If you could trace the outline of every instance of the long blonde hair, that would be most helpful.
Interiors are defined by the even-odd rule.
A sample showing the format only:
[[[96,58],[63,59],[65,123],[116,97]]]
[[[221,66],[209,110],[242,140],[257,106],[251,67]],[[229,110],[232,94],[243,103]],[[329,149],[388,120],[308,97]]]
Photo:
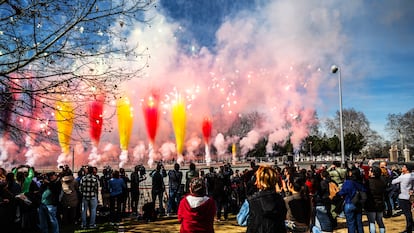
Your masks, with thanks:
[[[256,180],[255,184],[259,190],[275,190],[279,175],[275,169],[269,166],[260,166],[256,172]]]

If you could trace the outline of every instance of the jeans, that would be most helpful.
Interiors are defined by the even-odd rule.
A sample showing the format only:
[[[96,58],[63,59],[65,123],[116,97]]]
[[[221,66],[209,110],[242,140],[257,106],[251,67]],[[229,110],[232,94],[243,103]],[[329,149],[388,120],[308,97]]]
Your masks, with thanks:
[[[175,190],[169,190],[169,196],[167,209],[167,213],[176,213],[177,211],[179,200],[179,195],[177,191]]]
[[[83,197],[82,203],[81,210],[82,226],[86,226],[86,219],[87,211],[89,208],[90,212],[90,220],[89,225],[91,226],[95,225],[96,216],[97,206],[97,199],[98,198],[94,197],[89,200],[87,200],[84,198]]]
[[[386,193],[385,196],[385,203],[387,214],[392,214],[392,210],[394,210],[394,204],[392,199],[389,195],[389,193]]]
[[[348,228],[348,232],[350,232],[355,233],[353,232],[363,233],[362,212],[361,210],[356,207],[353,203],[346,203],[344,207],[344,212],[346,219],[346,223]]]
[[[383,212],[368,212],[367,215],[368,220],[369,224],[369,232],[372,233],[376,233],[376,228],[375,223],[377,223],[379,227],[381,233],[381,230],[382,228],[384,232],[385,230],[385,226],[383,222]]]
[[[399,199],[399,204],[405,217],[406,221],[406,227],[405,231],[409,233],[413,232],[412,231],[413,223],[413,218],[411,210],[411,202],[408,200],[403,199]]]
[[[38,209],[39,217],[39,227],[42,233],[47,233],[49,232],[49,228],[48,224],[50,220],[50,222],[52,229],[52,233],[59,233],[59,226],[57,218],[57,206],[53,205],[47,205],[41,204]]]
[[[333,232],[334,228],[332,218],[330,213],[327,209],[326,206],[321,205],[315,207],[315,226],[316,226],[320,229],[325,232]]]

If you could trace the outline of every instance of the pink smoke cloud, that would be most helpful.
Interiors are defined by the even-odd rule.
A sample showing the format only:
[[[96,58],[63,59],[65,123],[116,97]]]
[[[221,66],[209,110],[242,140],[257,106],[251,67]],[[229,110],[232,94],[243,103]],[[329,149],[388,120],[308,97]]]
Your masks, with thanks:
[[[231,139],[225,140],[223,135],[237,115],[256,111],[265,116],[265,120],[259,128],[253,130],[240,140],[242,150],[241,154],[245,153],[263,136],[267,135],[269,139],[268,151],[271,151],[271,143],[283,143],[290,134],[293,145],[298,146],[299,142],[308,135],[308,125],[315,122],[314,113],[316,106],[320,104],[319,93],[322,84],[335,85],[335,81],[329,80],[321,72],[320,66],[330,64],[329,58],[336,54],[344,38],[339,32],[340,22],[334,13],[326,12],[306,2],[299,8],[294,8],[290,2],[276,2],[263,9],[261,16],[253,15],[242,12],[236,17],[230,18],[222,24],[216,34],[216,47],[214,52],[203,46],[196,54],[182,52],[191,50],[191,45],[183,48],[177,42],[176,33],[180,33],[180,24],[170,22],[160,12],[151,22],[151,28],[138,23],[131,31],[127,39],[132,45],[138,41],[140,46],[137,51],[146,51],[150,54],[149,65],[143,76],[132,79],[122,86],[125,93],[133,100],[134,116],[134,124],[128,153],[123,157],[123,166],[132,166],[148,158],[148,140],[145,130],[145,124],[141,110],[141,100],[154,88],[160,91],[160,123],[154,145],[154,161],[170,159],[175,157],[174,138],[169,109],[176,95],[181,94],[185,99],[187,107],[187,128],[186,149],[188,153],[187,159],[194,159],[196,151],[203,145],[202,141],[201,122],[206,115],[212,116],[213,122],[212,138],[219,154],[224,154]],[[100,165],[111,164],[118,166],[120,151],[116,120],[112,119],[104,122],[104,130],[97,152]],[[76,165],[87,163],[91,148],[75,144]],[[57,157],[56,151],[45,151],[45,157]],[[123,67],[138,66],[135,62],[118,64]],[[114,112],[114,106],[105,106],[105,112]],[[36,158],[36,165],[46,163],[42,158]],[[121,42],[114,42],[115,46]]]

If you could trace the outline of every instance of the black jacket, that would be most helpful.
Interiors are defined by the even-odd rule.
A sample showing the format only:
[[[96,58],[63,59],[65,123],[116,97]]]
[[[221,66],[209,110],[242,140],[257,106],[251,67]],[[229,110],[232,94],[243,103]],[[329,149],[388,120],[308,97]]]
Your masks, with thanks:
[[[162,170],[154,170],[154,171],[150,173],[150,175],[152,178],[152,192],[158,193],[162,193],[165,191],[165,187],[164,183],[163,178],[167,176],[166,172],[163,168]]]
[[[248,198],[249,206],[249,213],[248,222],[247,233],[286,233],[285,221],[286,217],[287,210],[283,199],[281,195],[277,193],[273,190],[257,191],[255,194]]]
[[[366,212],[383,212],[385,209],[385,201],[384,196],[386,192],[386,184],[385,180],[381,177],[379,178],[372,178],[368,179],[367,185],[368,191],[367,193],[368,197],[364,207]]]

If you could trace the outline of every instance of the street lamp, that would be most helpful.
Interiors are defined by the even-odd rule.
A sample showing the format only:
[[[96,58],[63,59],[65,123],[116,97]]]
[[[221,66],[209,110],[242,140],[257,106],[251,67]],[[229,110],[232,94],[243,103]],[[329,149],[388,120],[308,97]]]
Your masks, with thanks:
[[[334,74],[338,72],[338,77],[339,85],[338,83],[339,89],[339,96],[340,114],[340,129],[341,147],[341,159],[342,167],[345,167],[345,154],[344,143],[343,126],[343,122],[342,103],[342,97],[341,78],[341,70],[338,66],[334,65],[332,65],[331,68],[331,72]]]
[[[315,161],[315,160],[312,154],[312,141],[310,141],[308,142],[310,149],[310,156],[313,161]]]

